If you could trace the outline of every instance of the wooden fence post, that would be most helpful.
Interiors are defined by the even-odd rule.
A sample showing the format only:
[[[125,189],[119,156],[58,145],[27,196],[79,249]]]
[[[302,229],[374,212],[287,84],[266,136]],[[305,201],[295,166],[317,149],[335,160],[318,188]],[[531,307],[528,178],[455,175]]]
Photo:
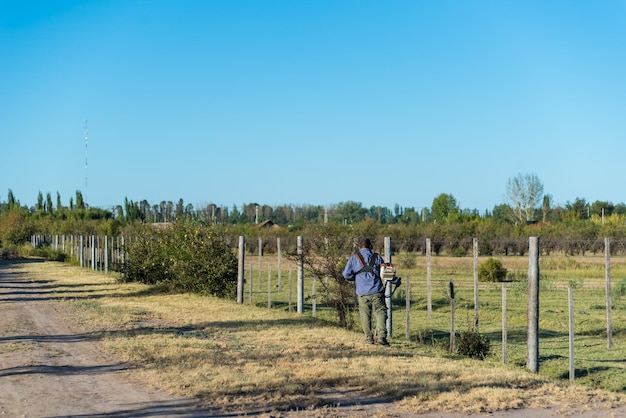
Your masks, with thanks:
[[[302,314],[304,310],[304,275],[303,252],[303,236],[297,236],[297,300],[297,313]]]
[[[79,244],[80,252],[80,267],[83,268],[85,267],[84,262],[84,237],[82,234],[80,237],[80,246]]]
[[[95,245],[96,249],[95,251],[96,255],[95,260],[96,258],[96,270],[101,272],[102,268],[102,258],[101,237],[96,235],[95,239],[96,243]]]
[[[479,323],[479,299],[478,276],[478,239],[473,237],[473,256],[474,262],[473,267],[474,289],[474,327],[477,328]]]
[[[90,249],[91,259],[91,266],[92,270],[96,271],[96,237],[92,234],[90,243],[91,247]]]
[[[268,294],[268,308],[271,308],[271,265],[272,264],[268,263],[268,280],[267,284]]]
[[[454,284],[452,278],[449,283],[450,295],[451,319],[450,341],[449,350],[450,354],[454,352],[455,344],[455,297]]]
[[[278,268],[277,277],[277,288],[279,292],[282,290],[282,285],[281,276],[282,270],[281,255],[282,257],[281,250],[281,242],[280,237],[277,237],[277,270]]]
[[[390,338],[392,337],[392,325],[393,321],[392,316],[393,316],[392,305],[392,284],[389,280],[384,283],[385,287],[385,300],[387,311],[387,322],[386,320],[387,337]],[[391,237],[384,237],[384,261],[387,263],[392,263]]]
[[[258,239],[258,270],[259,268],[258,275],[258,287],[261,292],[262,288],[262,239],[260,236]]]
[[[104,250],[104,269],[105,273],[109,273],[109,250],[108,235],[105,235]]]
[[[570,382],[573,382],[575,378],[574,357],[574,315],[572,287],[570,286],[568,289],[568,300],[569,322],[569,378]]]
[[[405,329],[406,341],[410,341],[410,316],[411,298],[410,275],[407,275],[406,279],[405,290],[405,306],[406,312],[405,325]]]
[[[607,236],[605,239],[605,279],[606,283],[605,287],[606,301],[607,332],[607,347],[609,350],[613,348],[612,327],[612,312],[611,289],[610,266],[610,240]]]
[[[244,272],[245,254],[245,236],[239,236],[238,255],[238,271],[237,294],[237,303],[243,304],[244,300],[244,278],[245,270]]]
[[[253,264],[251,261],[250,265],[249,280],[249,303],[251,307],[253,303]]]
[[[539,237],[529,237],[529,259],[528,282],[528,306],[527,310],[528,320],[527,349],[527,368],[534,372],[539,372],[539,340],[538,336],[539,332]]]
[[[121,254],[122,260],[122,264],[126,264],[126,240],[124,237],[124,235],[122,235],[122,249]],[[130,237],[129,239],[129,245],[130,243]]]
[[[431,276],[432,272],[431,263],[431,239],[427,237],[426,242],[426,252],[427,274],[427,315],[428,319],[432,318],[432,284]]]
[[[507,313],[508,308],[507,307],[507,284],[503,282],[502,287],[502,365],[507,363]]]
[[[292,313],[292,268],[290,265],[288,272],[288,311]]]

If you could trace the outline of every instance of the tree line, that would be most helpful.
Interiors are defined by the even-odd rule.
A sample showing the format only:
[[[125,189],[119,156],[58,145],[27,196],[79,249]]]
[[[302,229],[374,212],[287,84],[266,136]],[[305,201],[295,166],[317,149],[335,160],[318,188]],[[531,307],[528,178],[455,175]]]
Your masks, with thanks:
[[[382,225],[424,223],[433,222],[438,223],[461,222],[479,219],[490,219],[498,222],[521,223],[534,223],[538,222],[555,224],[561,222],[598,218],[607,219],[614,215],[626,216],[626,204],[606,201],[587,202],[583,197],[562,205],[553,205],[551,195],[543,195],[540,206],[535,206],[535,202],[520,202],[524,194],[518,190],[522,187],[517,183],[508,185],[507,193],[512,201],[494,206],[491,210],[461,209],[453,195],[442,193],[434,198],[430,207],[403,207],[396,203],[393,208],[378,206],[364,207],[361,202],[349,201],[327,205],[299,205],[287,204],[275,206],[253,202],[229,207],[210,203],[196,209],[192,204],[185,204],[182,198],[175,202],[167,201],[151,204],[147,200],[135,201],[126,198],[123,204],[108,208],[91,207],[85,202],[81,190],[71,197],[68,205],[63,205],[58,191],[54,204],[51,193],[47,193],[45,198],[40,191],[37,197],[37,203],[31,207],[22,206],[9,188],[7,201],[0,200],[0,215],[8,213],[10,209],[17,209],[35,217],[48,217],[61,220],[70,218],[103,220],[114,219],[124,223],[140,222],[145,223],[171,222],[182,216],[212,223],[233,225],[256,224],[269,220],[278,225],[292,225],[300,223],[319,224],[331,222],[338,222],[346,224],[357,223],[369,218]]]
[[[44,196],[40,191],[35,206],[21,205],[10,189],[6,201],[0,199],[0,244],[4,246],[15,245],[28,241],[35,234],[57,234],[70,235],[91,234],[117,236],[138,224],[173,222],[181,218],[222,226],[229,229],[233,235],[262,236],[294,236],[314,225],[339,225],[349,229],[361,225],[370,236],[392,236],[399,246],[408,251],[420,251],[426,237],[432,239],[434,251],[460,255],[466,254],[471,245],[472,238],[479,238],[485,247],[481,252],[487,254],[517,254],[527,247],[526,236],[541,235],[544,248],[576,254],[594,251],[602,245],[603,238],[626,239],[626,204],[606,201],[587,202],[583,197],[562,205],[553,205],[551,195],[543,195],[543,187],[535,174],[520,175],[507,182],[508,201],[483,212],[461,208],[452,194],[441,193],[434,198],[430,207],[418,208],[396,205],[392,208],[377,206],[364,207],[360,202],[348,201],[325,206],[288,204],[273,206],[253,202],[228,207],[211,203],[199,208],[184,203],[182,198],[176,202],[164,201],[154,204],[142,200],[137,202],[126,198],[122,204],[109,208],[97,208],[88,206],[79,190],[65,206],[58,191],[54,200],[49,192]],[[259,228],[269,224],[276,228]]]

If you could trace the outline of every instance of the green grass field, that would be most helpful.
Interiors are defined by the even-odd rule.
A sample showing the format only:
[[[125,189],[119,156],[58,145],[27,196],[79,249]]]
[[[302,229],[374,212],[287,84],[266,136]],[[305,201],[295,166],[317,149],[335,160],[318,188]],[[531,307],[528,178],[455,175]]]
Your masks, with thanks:
[[[565,381],[569,380],[569,320],[568,287],[573,289],[575,380],[592,388],[599,388],[626,393],[626,357],[624,353],[626,322],[626,257],[612,257],[610,267],[612,290],[612,348],[608,350],[604,256],[567,257],[563,256],[540,257],[539,326],[539,359],[540,375]],[[472,257],[431,257],[431,318],[427,311],[426,257],[402,254],[393,259],[404,282],[393,295],[393,340],[407,341],[406,284],[410,283],[409,341],[417,345],[435,348],[448,347],[451,328],[450,279],[454,281],[455,297],[455,333],[472,330],[474,325],[474,286],[473,271],[474,261]],[[296,266],[283,264],[279,286],[276,257],[264,257],[259,268],[258,257],[250,257],[246,266],[245,303],[267,308],[269,302],[273,309],[296,310]],[[501,261],[513,280],[507,283],[507,364],[524,369],[527,365],[527,293],[528,257],[501,257]],[[502,283],[479,283],[478,306],[478,331],[489,339],[492,353],[487,362],[502,363]],[[316,317],[335,323],[334,311],[324,305],[324,286],[316,282]],[[304,315],[313,316],[313,282],[305,274]],[[359,332],[358,320],[355,316],[355,332]],[[291,298],[290,293],[289,270],[291,270]]]

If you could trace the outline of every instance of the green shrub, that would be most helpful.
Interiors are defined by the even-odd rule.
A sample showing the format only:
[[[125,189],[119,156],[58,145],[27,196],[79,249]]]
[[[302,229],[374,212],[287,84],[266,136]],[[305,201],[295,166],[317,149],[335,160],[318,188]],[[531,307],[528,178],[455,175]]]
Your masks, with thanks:
[[[16,246],[29,241],[31,236],[35,231],[32,218],[28,213],[18,209],[11,210],[0,218],[0,241],[5,247],[12,246]]]
[[[34,249],[31,249],[29,255],[37,257],[41,257],[51,261],[65,262],[68,258],[67,254],[66,254],[59,250],[54,250],[48,246],[38,248]]]
[[[125,261],[121,267],[122,277],[122,281],[137,282],[147,284],[168,283],[172,281],[173,276],[168,266],[167,247],[169,241],[164,231],[156,230],[151,230],[151,227],[147,226],[141,231],[137,235],[126,248],[126,257]]]
[[[193,221],[179,221],[164,230],[158,230],[148,227],[141,230],[138,237],[128,246],[128,256],[122,270],[122,280],[154,284],[167,285],[172,291],[209,294],[221,297],[233,297],[236,291],[238,263],[225,238],[217,227],[204,225]]]
[[[480,281],[487,282],[501,282],[505,280],[507,275],[507,269],[503,267],[502,263],[498,259],[490,257],[484,261],[479,264],[478,269],[478,277]]]
[[[483,360],[490,354],[490,342],[488,338],[480,334],[475,328],[471,330],[462,332],[456,340],[456,350],[458,354],[472,358]]]

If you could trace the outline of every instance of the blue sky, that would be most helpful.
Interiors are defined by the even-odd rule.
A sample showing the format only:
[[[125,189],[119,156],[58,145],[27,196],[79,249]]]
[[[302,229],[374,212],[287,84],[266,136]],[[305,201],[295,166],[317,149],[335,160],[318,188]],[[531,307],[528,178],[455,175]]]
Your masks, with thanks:
[[[90,205],[104,207],[122,204],[125,198],[153,203],[182,199],[198,208],[209,203],[230,206],[246,203],[326,205],[354,200],[366,206],[430,207],[434,198],[443,192],[453,195],[462,208],[486,210],[506,201],[506,180],[520,174],[535,173],[557,205],[576,200],[626,202],[623,161],[626,154],[626,1],[420,1],[174,0],[28,1],[3,0],[0,5],[0,200],[5,201],[9,188],[22,204],[34,205],[38,193],[60,193],[64,205],[80,189]],[[85,118],[89,143],[85,146]]]

